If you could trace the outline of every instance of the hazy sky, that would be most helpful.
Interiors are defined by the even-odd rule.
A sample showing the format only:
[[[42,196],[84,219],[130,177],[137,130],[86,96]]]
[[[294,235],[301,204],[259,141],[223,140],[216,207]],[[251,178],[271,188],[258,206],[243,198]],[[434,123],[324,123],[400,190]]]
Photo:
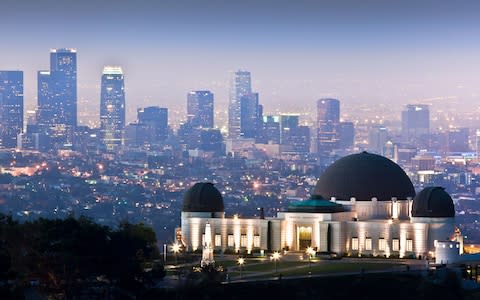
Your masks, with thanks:
[[[156,0],[115,1],[107,0],[57,1],[45,0],[0,0],[0,69],[20,69],[25,71],[26,103],[31,107],[36,101],[36,71],[48,68],[50,47],[73,47],[78,49],[79,98],[88,100],[93,110],[98,110],[100,77],[103,66],[110,64],[121,65],[125,71],[127,91],[127,106],[131,112],[138,107],[152,104],[170,107],[186,104],[186,93],[193,89],[209,89],[213,91],[220,106],[227,103],[227,86],[229,71],[241,68],[252,72],[253,88],[260,93],[260,99],[268,112],[278,108],[313,108],[315,99],[325,96],[339,97],[343,105],[360,102],[377,103],[403,103],[441,96],[456,96],[466,105],[480,105],[480,1],[379,1],[358,0],[346,1],[258,0],[220,1],[206,0],[174,1]]]

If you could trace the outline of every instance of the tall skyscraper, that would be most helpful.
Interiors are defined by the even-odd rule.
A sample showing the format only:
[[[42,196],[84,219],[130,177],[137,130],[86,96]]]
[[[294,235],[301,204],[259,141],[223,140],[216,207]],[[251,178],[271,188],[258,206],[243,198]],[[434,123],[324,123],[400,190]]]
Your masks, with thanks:
[[[122,145],[125,123],[125,103],[124,80],[124,76],[121,67],[115,67],[105,66],[103,72],[101,82],[100,118],[101,127],[100,132],[101,139],[105,146],[107,151],[114,151],[118,146]]]
[[[246,138],[255,138],[257,135],[259,127],[259,106],[258,93],[250,93],[241,97],[240,102],[240,136]]]
[[[323,152],[327,152],[338,147],[339,135],[338,131],[338,127],[340,122],[340,104],[339,100],[335,99],[325,98],[327,99],[319,99],[317,102],[317,149],[319,153]]]
[[[386,144],[388,140],[388,131],[386,127],[382,126],[375,126],[369,130],[369,137],[368,146],[369,146],[368,150],[374,153],[379,154],[383,156],[385,156],[386,146]]]
[[[285,114],[280,116],[280,136],[281,152],[285,154],[286,153],[297,154],[304,154],[309,153],[310,149],[310,129],[306,126],[299,126],[299,115],[291,114]]]
[[[0,147],[5,148],[13,148],[17,146],[17,137],[23,130],[23,71],[0,71]]]
[[[286,143],[288,138],[286,137],[290,136],[290,132],[295,130],[299,125],[299,115],[288,114],[284,114],[280,116],[280,143],[284,144]]]
[[[51,49],[50,54],[50,70],[38,71],[38,128],[41,128],[43,144],[48,144],[47,150],[66,148],[71,148],[73,141],[73,134],[77,125],[77,64],[76,49],[63,48],[61,49]]]
[[[138,123],[144,133],[144,143],[154,144],[163,141],[167,139],[169,130],[168,123],[168,108],[161,108],[157,106],[152,106],[141,109],[138,109],[137,112]]]
[[[256,143],[260,143],[269,144],[267,143],[276,144],[280,144],[280,117],[272,115],[263,115],[261,125],[261,129],[260,129],[256,139]]]
[[[214,95],[209,91],[193,91],[188,93],[187,98],[187,112],[188,122],[190,122],[193,127],[212,128],[214,127]]]
[[[57,107],[58,115],[57,113],[58,124],[63,124],[75,128],[77,124],[77,66],[76,49],[63,48],[61,49],[52,49],[50,53],[50,69],[52,96]]]
[[[338,126],[337,133],[338,131],[338,148],[341,149],[350,149],[353,147],[355,134],[354,126],[353,122],[340,122]]]
[[[230,83],[229,97],[228,122],[228,130],[230,138],[239,138],[241,135],[241,98],[252,93],[251,86],[251,74],[247,71],[243,71],[239,70],[231,74]]]
[[[401,115],[402,123],[402,136],[405,142],[413,142],[421,136],[429,133],[429,105],[414,105],[408,104],[405,108]]]

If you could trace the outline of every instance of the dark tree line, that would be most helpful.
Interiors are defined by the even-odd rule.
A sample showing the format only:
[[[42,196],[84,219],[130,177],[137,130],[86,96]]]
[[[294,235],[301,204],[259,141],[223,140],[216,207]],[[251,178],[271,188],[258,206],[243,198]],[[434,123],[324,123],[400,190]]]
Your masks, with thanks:
[[[159,257],[154,230],[142,224],[131,224],[127,222],[123,222],[115,229],[95,223],[90,219],[85,217],[76,218],[72,216],[65,219],[43,219],[22,223],[13,220],[11,216],[0,215],[0,282],[9,283],[2,285],[4,289],[9,287],[11,293],[13,284],[18,288],[25,287],[32,281],[38,284],[39,288],[48,294],[60,294],[62,298],[71,299],[91,286],[100,284],[111,289],[121,290],[128,294],[134,295],[150,284],[156,278],[160,278],[164,276],[163,266],[155,262]]]

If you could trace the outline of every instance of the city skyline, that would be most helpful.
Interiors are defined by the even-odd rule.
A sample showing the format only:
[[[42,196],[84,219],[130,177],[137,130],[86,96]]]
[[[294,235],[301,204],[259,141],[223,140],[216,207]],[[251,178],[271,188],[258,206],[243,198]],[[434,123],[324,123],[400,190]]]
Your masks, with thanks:
[[[228,71],[246,69],[255,74],[251,87],[259,93],[263,104],[291,110],[293,101],[299,106],[314,108],[314,100],[324,97],[340,98],[346,103],[390,103],[399,106],[411,102],[430,101],[424,99],[455,97],[462,103],[479,104],[478,72],[471,67],[480,63],[476,53],[480,45],[472,38],[478,35],[478,19],[474,14],[479,4],[472,1],[465,1],[459,4],[428,1],[391,4],[381,1],[328,3],[315,1],[302,1],[295,3],[265,1],[261,3],[220,3],[208,1],[201,4],[190,1],[153,3],[149,1],[141,1],[133,7],[131,3],[119,1],[112,11],[108,10],[112,3],[108,1],[94,7],[91,1],[53,5],[53,1],[44,1],[40,4],[30,1],[3,1],[1,5],[0,24],[11,28],[5,34],[9,43],[4,44],[0,52],[0,69],[25,71],[25,108],[32,108],[35,101],[36,70],[48,69],[43,53],[54,47],[74,47],[78,49],[78,99],[92,112],[98,114],[99,84],[98,75],[104,65],[122,65],[128,74],[127,93],[137,100],[127,105],[127,120],[133,120],[138,107],[157,105],[175,108],[189,90],[211,90],[216,96],[218,108],[228,104]]]

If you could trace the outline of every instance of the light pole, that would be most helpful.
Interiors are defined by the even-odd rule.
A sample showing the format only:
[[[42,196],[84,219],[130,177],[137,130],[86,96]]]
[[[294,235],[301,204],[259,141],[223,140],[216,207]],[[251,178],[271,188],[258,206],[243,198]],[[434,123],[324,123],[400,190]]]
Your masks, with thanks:
[[[243,258],[238,258],[237,263],[239,264],[240,270],[240,278],[243,278],[242,269],[245,262],[245,259]]]
[[[163,252],[164,264],[166,264],[167,256],[167,244],[164,244],[163,247]]]
[[[311,258],[315,256],[316,252],[311,246],[306,249],[307,256],[308,254],[309,264],[309,269],[310,271],[308,272],[311,272]]]
[[[176,243],[174,243],[173,245],[172,243],[171,249],[174,254],[175,260],[175,267],[177,264],[177,254],[180,250],[181,248],[180,244]]]
[[[277,273],[277,260],[281,259],[280,258],[280,253],[276,251],[277,252],[274,252],[271,258],[272,259],[274,260],[275,268],[275,273]]]

